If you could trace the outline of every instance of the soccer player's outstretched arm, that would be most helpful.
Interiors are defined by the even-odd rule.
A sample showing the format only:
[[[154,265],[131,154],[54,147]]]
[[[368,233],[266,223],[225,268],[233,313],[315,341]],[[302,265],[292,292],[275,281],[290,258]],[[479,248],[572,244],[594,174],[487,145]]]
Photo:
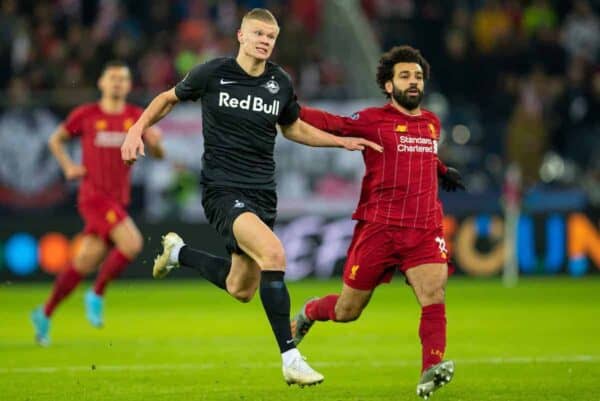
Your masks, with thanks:
[[[281,126],[283,134],[287,139],[310,146],[321,147],[340,147],[349,150],[363,150],[367,147],[371,148],[379,152],[383,151],[382,146],[378,144],[363,138],[351,137],[339,137],[328,133],[316,128],[298,118],[294,123],[285,126]]]
[[[174,88],[164,92],[154,98],[133,126],[129,130],[121,149],[122,159],[128,163],[132,163],[136,161],[138,155],[145,156],[144,143],[142,139],[142,134],[150,127],[166,116],[179,101]]]
[[[349,135],[349,130],[344,128],[347,126],[344,118],[340,116],[332,114],[322,110],[305,106],[301,106],[300,118],[304,121],[313,126],[327,132],[337,135]]]
[[[191,100],[195,101],[203,95],[205,91],[208,77],[214,68],[212,61],[195,67],[173,88],[162,93],[155,97],[142,114],[135,124],[131,127],[121,148],[122,158],[126,163],[134,163],[138,154],[144,156],[144,144],[142,138],[142,134],[150,127],[166,116],[178,102],[182,101]]]

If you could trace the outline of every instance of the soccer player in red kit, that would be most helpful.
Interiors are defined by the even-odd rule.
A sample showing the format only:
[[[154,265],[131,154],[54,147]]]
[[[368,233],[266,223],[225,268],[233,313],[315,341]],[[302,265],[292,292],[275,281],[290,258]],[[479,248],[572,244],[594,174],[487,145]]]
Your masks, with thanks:
[[[418,395],[426,399],[437,389],[451,380],[454,372],[454,362],[444,359],[446,344],[446,324],[444,291],[448,275],[448,254],[442,228],[442,211],[438,196],[438,173],[446,190],[464,189],[458,171],[443,165],[437,157],[440,123],[435,114],[420,107],[425,83],[429,76],[429,65],[419,51],[408,46],[393,47],[380,58],[377,74],[377,82],[390,101],[383,107],[367,108],[348,117],[339,117],[320,110],[302,107],[301,118],[315,127],[340,135],[350,135],[365,138],[383,146],[383,154],[367,149],[363,151],[366,168],[358,207],[352,216],[357,222],[344,269],[342,293],[309,300],[291,322],[295,342],[301,341],[315,321],[349,322],[357,319],[368,303],[374,290],[380,283],[389,282],[396,268],[402,272],[411,286],[422,309],[419,333],[422,345],[422,375],[417,388]]]
[[[86,316],[92,325],[100,328],[103,324],[103,297],[107,284],[119,275],[140,252],[144,243],[139,230],[127,213],[126,208],[130,200],[130,167],[121,160],[120,147],[128,130],[140,116],[143,109],[125,102],[131,87],[131,75],[127,65],[117,60],[106,64],[98,81],[101,97],[98,102],[85,104],[74,109],[50,137],[49,146],[68,180],[81,179],[77,204],[79,213],[85,223],[81,248],[71,264],[57,277],[52,291],[45,305],[34,310],[31,317],[35,328],[35,336],[38,343],[45,345],[49,343],[50,318],[58,304],[74,290],[83,277],[91,273],[102,263],[100,270],[94,285],[85,295]],[[145,139],[153,156],[163,158],[163,152],[160,131],[154,127],[145,130]],[[78,164],[70,158],[65,149],[65,141],[80,137],[82,149],[82,165]]]

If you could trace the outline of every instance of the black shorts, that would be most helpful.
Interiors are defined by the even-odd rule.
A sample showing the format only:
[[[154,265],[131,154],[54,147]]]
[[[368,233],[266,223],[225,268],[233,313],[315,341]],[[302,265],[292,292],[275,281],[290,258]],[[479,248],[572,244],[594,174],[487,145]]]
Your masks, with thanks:
[[[275,190],[236,188],[204,185],[202,188],[202,203],[205,214],[209,222],[216,230],[226,242],[226,247],[229,253],[244,254],[237,242],[233,234],[233,224],[236,218],[241,214],[245,212],[250,212],[256,215],[268,226],[273,229],[276,218],[277,195]]]

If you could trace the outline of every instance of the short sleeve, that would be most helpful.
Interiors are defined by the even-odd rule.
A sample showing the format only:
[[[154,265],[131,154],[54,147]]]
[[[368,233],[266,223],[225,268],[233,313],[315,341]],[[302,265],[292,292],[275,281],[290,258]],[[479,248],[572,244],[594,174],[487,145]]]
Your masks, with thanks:
[[[208,79],[212,70],[213,70],[211,61],[206,63],[202,64],[195,67],[191,70],[186,75],[175,87],[175,93],[178,99],[182,101],[190,100],[194,101],[203,96],[206,90]]]
[[[64,128],[68,133],[71,137],[80,136],[83,132],[83,122],[87,113],[87,106],[80,106],[72,110],[69,114],[65,120],[63,124]]]
[[[292,95],[290,99],[283,109],[278,119],[278,124],[285,126],[294,123],[300,116],[300,106],[297,101],[297,97],[292,88]]]

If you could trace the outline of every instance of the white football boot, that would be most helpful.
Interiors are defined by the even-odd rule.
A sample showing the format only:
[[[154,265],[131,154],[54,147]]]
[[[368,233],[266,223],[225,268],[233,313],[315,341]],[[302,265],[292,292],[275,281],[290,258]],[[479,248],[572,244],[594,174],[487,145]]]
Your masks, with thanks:
[[[173,232],[170,232],[162,237],[163,252],[155,257],[153,268],[153,277],[157,279],[163,278],[169,274],[172,269],[179,268],[179,263],[171,259],[171,254],[174,248],[177,247],[181,248],[184,244],[183,239],[177,234]]]

